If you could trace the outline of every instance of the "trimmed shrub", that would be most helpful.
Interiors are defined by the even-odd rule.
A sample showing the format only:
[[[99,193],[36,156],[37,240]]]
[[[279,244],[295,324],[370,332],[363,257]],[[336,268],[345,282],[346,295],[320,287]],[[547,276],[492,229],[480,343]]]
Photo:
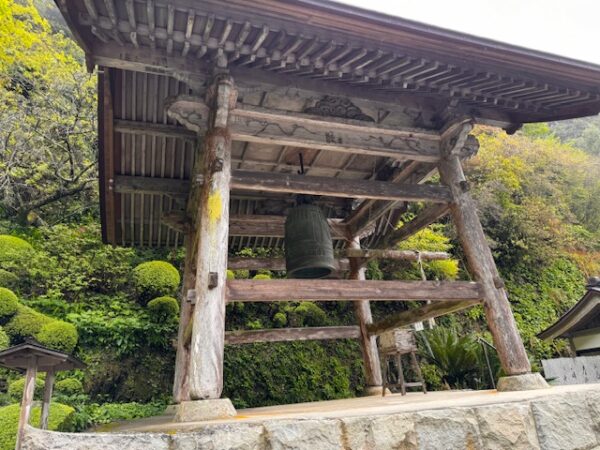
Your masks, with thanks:
[[[0,408],[0,438],[0,450],[11,450],[15,448],[17,430],[20,412],[20,404],[13,404]],[[70,425],[75,410],[71,407],[60,403],[51,403],[49,412],[48,429],[54,431],[70,431]],[[41,413],[41,407],[34,407],[31,412],[30,423],[33,426],[39,426]]]
[[[160,320],[164,320],[176,317],[179,312],[179,305],[177,300],[172,297],[164,296],[153,299],[149,302],[147,306],[153,318]]]
[[[13,344],[21,342],[26,338],[35,337],[39,332],[43,326],[54,321],[55,320],[26,306],[19,305],[16,313],[12,318],[5,326],[5,330],[11,339],[11,343]]]
[[[43,325],[35,337],[38,342],[46,347],[67,353],[71,353],[77,344],[78,339],[78,335],[76,327],[73,324],[56,320]]]
[[[273,323],[275,327],[280,328],[285,326],[287,322],[287,317],[285,313],[283,312],[278,312],[274,315],[273,319]]]
[[[226,278],[227,280],[231,280],[235,279],[235,275],[234,271],[230,270],[227,270],[226,274]]]
[[[257,274],[251,279],[258,280],[264,280],[271,279],[271,276],[268,274]]]
[[[0,287],[0,322],[9,318],[13,316],[17,311],[19,307],[19,302],[17,296],[10,290],[6,288]]]
[[[5,269],[0,269],[0,286],[5,287],[12,287],[18,284],[19,278],[18,276]]]
[[[179,273],[175,267],[169,263],[164,261],[150,261],[138,265],[133,271],[133,280],[135,288],[140,298],[140,301],[144,304],[150,299],[161,296],[174,295],[180,282],[180,277]]]
[[[18,262],[25,258],[33,249],[31,245],[26,241],[15,236],[5,235],[0,235],[0,262]]]
[[[291,325],[296,327],[307,326],[321,326],[326,324],[327,320],[327,314],[317,304],[310,302],[303,302],[288,313],[289,320]]]
[[[5,349],[9,347],[10,345],[10,341],[9,337],[2,327],[0,327],[0,351]]]
[[[22,377],[11,382],[8,387],[8,394],[12,401],[20,402],[22,398],[25,383],[25,379],[26,378]],[[38,376],[35,381],[35,391],[34,400],[41,400],[43,395],[44,383],[44,379]]]
[[[78,379],[74,378],[66,378],[55,383],[54,390],[59,394],[67,395],[71,395],[83,393],[83,385]]]

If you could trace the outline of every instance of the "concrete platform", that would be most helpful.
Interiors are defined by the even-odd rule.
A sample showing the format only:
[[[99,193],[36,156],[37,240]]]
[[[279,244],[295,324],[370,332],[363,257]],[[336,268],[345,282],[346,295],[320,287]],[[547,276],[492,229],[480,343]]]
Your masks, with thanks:
[[[515,392],[479,391],[463,391],[399,394],[383,397],[370,397],[239,410],[237,417],[206,422],[175,423],[170,415],[109,425],[90,433],[77,434],[44,432],[28,428],[25,449],[67,448],[71,450],[96,448],[111,449],[239,449],[308,449],[312,450],[327,449],[466,449],[600,449],[600,384],[588,385],[557,386],[547,389]]]

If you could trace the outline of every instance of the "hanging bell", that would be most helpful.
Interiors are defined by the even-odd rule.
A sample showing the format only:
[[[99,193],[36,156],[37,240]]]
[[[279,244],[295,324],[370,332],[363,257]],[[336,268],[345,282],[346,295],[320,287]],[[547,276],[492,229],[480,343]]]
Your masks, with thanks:
[[[302,204],[290,210],[285,223],[285,249],[287,278],[314,279],[326,277],[335,270],[332,240],[328,223],[322,211],[318,206],[310,204]]]

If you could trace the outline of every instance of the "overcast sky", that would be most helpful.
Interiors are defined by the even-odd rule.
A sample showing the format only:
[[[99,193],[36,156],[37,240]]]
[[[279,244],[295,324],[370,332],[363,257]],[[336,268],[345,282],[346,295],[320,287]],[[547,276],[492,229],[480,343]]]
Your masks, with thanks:
[[[600,0],[336,0],[341,2],[449,29],[589,62],[600,64]]]

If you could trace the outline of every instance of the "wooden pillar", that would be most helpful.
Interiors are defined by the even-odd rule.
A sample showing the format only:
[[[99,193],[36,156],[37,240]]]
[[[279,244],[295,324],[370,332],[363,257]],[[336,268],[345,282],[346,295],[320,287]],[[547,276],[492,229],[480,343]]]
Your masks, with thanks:
[[[44,387],[42,409],[41,408],[40,428],[45,431],[48,427],[49,411],[53,389],[55,374],[53,369],[49,369],[46,373],[45,383]]]
[[[368,387],[382,386],[382,379],[381,368],[375,335],[369,336],[367,326],[373,323],[369,300],[354,301],[354,306],[355,314],[359,324],[360,332],[360,344],[364,363],[366,383]],[[350,258],[350,268],[349,279],[356,280],[365,280],[365,268],[361,266],[360,260],[356,258]],[[347,241],[347,247],[350,249],[360,249],[360,242],[358,238]]]
[[[220,398],[223,385],[223,364],[224,346],[226,274],[227,267],[231,162],[231,138],[227,127],[228,115],[231,105],[235,105],[236,95],[232,79],[226,76],[220,76],[209,89],[208,100],[211,109],[207,131],[204,141],[204,148],[202,165],[203,185],[200,192],[196,224],[198,237],[195,292],[197,301],[194,308],[190,352],[189,388],[191,400]]]
[[[173,397],[175,403],[190,400],[189,381],[190,349],[190,342],[189,338],[190,334],[191,321],[194,307],[187,294],[195,288],[196,276],[194,260],[196,254],[194,251],[194,233],[187,232],[184,240],[185,254],[183,282],[181,297],[180,316],[177,343],[177,349],[173,389]]]
[[[442,182],[451,189],[453,196],[451,207],[451,214],[472,275],[482,286],[484,297],[484,308],[489,328],[492,334],[502,367],[508,376],[529,373],[532,369],[514,319],[503,283],[498,272],[477,214],[476,206],[469,193],[467,184],[458,154],[472,128],[469,122],[456,127],[454,132],[447,133],[442,142],[443,157],[438,166]]]
[[[35,384],[37,372],[37,357],[30,357],[28,361],[23,394],[21,405],[17,437],[15,449],[20,450],[24,436],[25,427],[29,421],[35,389]]]

